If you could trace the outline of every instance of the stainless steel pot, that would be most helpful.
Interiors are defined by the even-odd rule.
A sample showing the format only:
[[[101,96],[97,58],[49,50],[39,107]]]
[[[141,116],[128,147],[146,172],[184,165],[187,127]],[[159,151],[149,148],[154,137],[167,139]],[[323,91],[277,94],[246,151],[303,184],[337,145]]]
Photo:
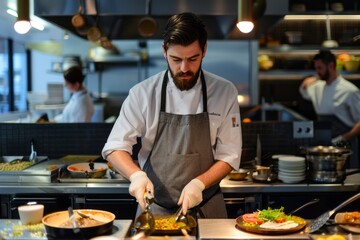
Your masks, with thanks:
[[[317,146],[313,147],[305,148],[306,154],[306,158],[308,166],[308,173],[310,181],[328,183],[341,182],[345,180],[346,176],[346,163],[351,153],[350,149],[336,147],[332,146]]]

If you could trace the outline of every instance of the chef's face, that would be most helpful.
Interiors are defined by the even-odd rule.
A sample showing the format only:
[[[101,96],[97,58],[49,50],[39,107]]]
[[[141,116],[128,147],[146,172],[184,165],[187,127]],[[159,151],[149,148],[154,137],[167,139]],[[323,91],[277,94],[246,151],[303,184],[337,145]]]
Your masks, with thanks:
[[[330,76],[329,69],[329,65],[325,64],[322,60],[315,60],[314,62],[314,66],[317,73],[320,78],[321,79],[327,81],[325,80],[329,80]]]
[[[72,93],[78,91],[79,87],[79,83],[78,82],[74,83],[68,82],[70,81],[65,80],[65,85],[68,90]]]
[[[187,46],[184,46],[176,44],[170,44],[166,51],[163,45],[163,50],[164,56],[168,63],[168,67],[172,76],[174,80],[175,85],[182,91],[191,89],[196,83],[200,72],[202,60],[205,55],[206,51],[206,45],[204,51],[201,49],[198,41],[196,41],[191,44]]]

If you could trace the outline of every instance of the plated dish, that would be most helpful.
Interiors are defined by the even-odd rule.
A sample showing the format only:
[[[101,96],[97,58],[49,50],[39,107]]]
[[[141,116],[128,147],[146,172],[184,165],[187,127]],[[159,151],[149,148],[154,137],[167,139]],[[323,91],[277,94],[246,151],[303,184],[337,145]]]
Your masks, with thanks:
[[[360,233],[360,212],[358,211],[354,211],[356,212],[344,212],[338,213],[336,214],[334,219],[336,223],[340,224],[339,226],[345,230],[354,233]],[[350,222],[351,223],[358,223],[359,225],[357,226],[346,224]]]
[[[283,208],[275,209],[268,208],[268,209],[263,210],[252,213],[248,213],[238,217],[236,220],[236,227],[241,230],[248,232],[267,235],[276,235],[287,234],[297,232],[303,229],[307,224],[306,220],[300,217],[284,214]]]

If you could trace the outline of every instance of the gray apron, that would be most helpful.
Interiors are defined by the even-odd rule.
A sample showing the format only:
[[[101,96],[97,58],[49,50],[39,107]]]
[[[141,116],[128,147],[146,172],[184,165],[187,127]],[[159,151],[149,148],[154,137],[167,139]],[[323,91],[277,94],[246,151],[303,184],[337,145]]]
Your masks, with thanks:
[[[351,128],[346,125],[338,118],[334,115],[318,115],[318,120],[323,121],[327,121],[331,122],[332,126],[332,136],[333,138],[343,134],[346,132],[348,132]],[[349,160],[347,163],[347,168],[350,169],[359,169],[360,167],[360,162],[358,148],[359,146],[358,137],[356,136],[351,139],[347,140],[350,144],[352,153],[350,156]]]
[[[215,162],[213,155],[210,137],[210,130],[209,117],[207,111],[207,95],[205,79],[201,71],[201,77],[203,100],[203,113],[186,115],[169,114],[165,112],[166,100],[166,88],[168,80],[168,71],[166,71],[163,80],[161,98],[161,107],[157,132],[152,150],[144,166],[144,170],[154,185],[154,203],[151,207],[151,211],[155,214],[173,214],[179,207],[177,203],[180,197],[182,191],[186,184],[210,168]],[[208,188],[203,191],[203,201],[200,205],[188,212],[190,214],[208,218],[227,218],[225,204],[219,184],[217,184]]]

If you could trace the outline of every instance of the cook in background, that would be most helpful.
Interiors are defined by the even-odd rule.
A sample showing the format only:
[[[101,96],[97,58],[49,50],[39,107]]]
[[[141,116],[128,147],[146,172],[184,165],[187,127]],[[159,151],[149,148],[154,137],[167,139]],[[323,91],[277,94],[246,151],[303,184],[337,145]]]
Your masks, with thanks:
[[[358,139],[360,134],[360,90],[353,84],[347,80],[336,71],[336,56],[329,50],[321,50],[313,57],[314,66],[318,76],[309,77],[304,80],[300,87],[300,92],[303,98],[313,101],[312,102],[319,121],[331,121],[332,125],[332,141],[334,145],[341,141],[348,141],[351,147],[352,153],[348,164],[348,168],[360,168],[360,163],[358,151],[359,145]]]
[[[91,122],[91,118],[94,112],[94,106],[90,96],[83,83],[85,77],[80,67],[76,66],[72,66],[65,71],[63,75],[64,77],[65,85],[72,94],[62,113],[62,114],[55,116],[55,121],[58,122],[74,123],[77,122]]]
[[[132,88],[123,104],[119,115],[103,149],[102,154],[117,170],[131,181],[129,189],[130,194],[135,197],[139,203],[137,215],[144,206],[144,192],[149,191],[154,197],[154,203],[150,209],[156,214],[173,214],[181,204],[184,215],[190,209],[192,214],[200,213],[202,217],[213,218],[226,218],[227,214],[219,182],[233,169],[239,169],[242,144],[239,107],[237,100],[237,91],[234,84],[201,68],[202,60],[205,56],[207,47],[207,33],[204,25],[198,17],[191,13],[183,13],[170,17],[163,34],[163,54],[169,68],[143,81]],[[137,137],[141,138],[142,147],[138,156],[139,166],[135,164],[131,156],[133,150],[132,146],[137,143]]]

